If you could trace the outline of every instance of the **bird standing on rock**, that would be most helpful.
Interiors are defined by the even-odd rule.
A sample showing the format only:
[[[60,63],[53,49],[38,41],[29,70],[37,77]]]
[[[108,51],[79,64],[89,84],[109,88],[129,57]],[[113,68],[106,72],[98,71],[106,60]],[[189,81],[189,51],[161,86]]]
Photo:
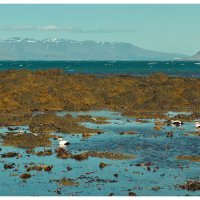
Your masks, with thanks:
[[[195,122],[195,126],[196,128],[200,128],[200,122]]]
[[[66,147],[64,146],[71,144],[69,142],[65,140],[61,140],[59,143],[60,148],[61,147]]]

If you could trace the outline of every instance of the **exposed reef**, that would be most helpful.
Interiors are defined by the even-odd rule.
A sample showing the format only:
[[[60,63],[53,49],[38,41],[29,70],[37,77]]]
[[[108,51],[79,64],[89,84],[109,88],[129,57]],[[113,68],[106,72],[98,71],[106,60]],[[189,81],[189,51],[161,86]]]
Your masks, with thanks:
[[[52,69],[51,70],[37,71],[20,70],[2,71],[0,73],[0,111],[5,114],[11,112],[24,112],[29,113],[33,111],[48,111],[69,110],[73,111],[101,109],[110,109],[120,111],[127,115],[140,115],[140,112],[148,112],[157,111],[156,115],[164,115],[158,112],[163,112],[171,110],[176,111],[200,111],[200,96],[199,92],[200,84],[200,80],[195,78],[170,77],[161,73],[154,74],[147,77],[137,77],[116,75],[112,75],[101,77],[100,76],[76,74],[72,75],[63,73],[60,69]],[[134,113],[139,110],[139,113]]]

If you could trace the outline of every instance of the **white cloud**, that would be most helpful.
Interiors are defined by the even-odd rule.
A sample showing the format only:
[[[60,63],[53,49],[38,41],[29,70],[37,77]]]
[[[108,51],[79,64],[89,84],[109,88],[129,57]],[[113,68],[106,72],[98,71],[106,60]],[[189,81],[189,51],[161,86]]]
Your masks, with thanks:
[[[120,33],[135,32],[135,30],[133,29],[102,29],[104,28],[96,29],[84,29],[80,28],[66,27],[61,27],[54,25],[37,26],[27,25],[18,25],[14,26],[0,27],[0,31],[46,31],[48,32],[53,31],[51,32],[55,31],[68,32],[80,34],[89,33],[97,34],[95,33]]]
[[[56,26],[52,25],[47,25],[45,26],[41,26],[35,27],[36,30],[45,31],[55,31],[60,29]]]

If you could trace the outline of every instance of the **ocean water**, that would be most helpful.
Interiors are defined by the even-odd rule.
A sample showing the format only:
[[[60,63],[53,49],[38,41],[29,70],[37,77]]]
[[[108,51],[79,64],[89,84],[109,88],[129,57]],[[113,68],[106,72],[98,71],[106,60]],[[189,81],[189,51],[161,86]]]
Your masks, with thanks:
[[[87,139],[83,139],[80,134],[74,134],[54,133],[62,136],[71,143],[66,150],[73,153],[78,153],[90,150],[98,151],[99,152],[104,151],[129,154],[134,154],[136,158],[128,160],[113,160],[97,158],[89,158],[88,160],[78,161],[71,159],[61,159],[57,158],[55,152],[52,156],[40,157],[32,154],[29,158],[24,149],[2,146],[1,154],[11,151],[20,153],[22,157],[18,159],[14,158],[1,158],[0,165],[0,195],[18,195],[22,196],[27,195],[39,195],[43,196],[56,195],[69,196],[69,195],[92,196],[106,196],[112,193],[119,196],[127,196],[129,191],[135,192],[139,196],[155,196],[194,195],[192,196],[200,195],[200,191],[194,192],[180,189],[178,185],[185,183],[187,179],[195,179],[199,177],[200,172],[199,163],[195,162],[181,160],[177,160],[175,156],[184,155],[199,155],[200,151],[200,137],[193,135],[185,135],[184,133],[191,131],[196,131],[194,122],[186,122],[182,127],[164,126],[160,131],[154,130],[154,119],[150,119],[145,123],[136,122],[134,118],[130,118],[123,116],[119,113],[107,111],[91,111],[87,112],[60,112],[56,115],[63,116],[70,113],[74,116],[85,114],[85,115],[109,117],[110,124],[104,124],[84,123],[85,126],[92,128],[98,128],[105,131],[105,134],[95,135]],[[38,165],[45,164],[54,166],[51,172],[37,171],[28,172],[33,176],[29,179],[23,182],[19,177],[19,175],[26,172],[24,165],[32,162]],[[70,178],[80,183],[79,186],[61,186],[52,180],[57,180],[64,178]],[[135,164],[142,163],[146,163],[152,161],[151,170],[149,170],[145,167],[139,167]],[[6,163],[16,163],[15,168],[4,170],[2,166]],[[120,135],[120,131],[127,131],[134,130],[138,133],[135,135]],[[52,144],[49,148],[54,151],[58,146],[58,141],[52,140]],[[165,136],[167,131],[174,131],[174,138],[168,138]],[[101,161],[110,165],[100,170],[99,165]],[[8,131],[6,127],[0,129],[1,136]],[[68,166],[72,167],[72,171],[67,171]],[[156,166],[160,167],[156,171],[152,171]],[[56,188],[60,190],[61,194],[55,192]],[[28,126],[24,126],[23,129],[28,129]],[[118,178],[113,175],[117,173]],[[172,115],[178,113],[168,113]],[[12,175],[17,173],[17,177]],[[158,190],[153,189],[159,187]],[[38,148],[37,150],[44,148]]]
[[[190,77],[199,78],[200,76],[200,62],[194,61],[0,61],[0,70],[23,69],[35,70],[44,69],[58,68],[63,69],[66,73],[75,74],[73,73],[94,74],[100,75],[111,74],[121,74],[139,76],[146,76],[158,72],[162,72],[172,76]]]

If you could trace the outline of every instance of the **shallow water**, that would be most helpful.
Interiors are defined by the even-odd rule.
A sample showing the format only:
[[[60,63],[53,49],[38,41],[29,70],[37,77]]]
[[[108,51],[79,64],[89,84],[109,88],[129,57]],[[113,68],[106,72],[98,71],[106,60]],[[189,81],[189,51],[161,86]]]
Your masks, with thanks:
[[[86,114],[94,116],[102,116],[110,118],[110,124],[104,124],[82,123],[91,128],[98,128],[105,131],[105,133],[85,139],[79,134],[74,135],[70,134],[54,133],[62,136],[72,144],[66,148],[73,153],[78,153],[89,150],[114,152],[116,153],[135,154],[136,158],[128,160],[121,160],[121,161],[105,159],[95,158],[90,157],[88,160],[78,161],[71,159],[58,159],[54,153],[52,156],[40,157],[35,155],[27,156],[24,149],[9,147],[3,147],[0,153],[13,152],[18,152],[22,154],[22,158],[1,158],[0,167],[0,195],[40,195],[44,196],[51,195],[59,195],[53,191],[59,188],[62,195],[78,195],[82,196],[86,195],[91,196],[107,195],[113,192],[115,195],[126,196],[130,190],[140,196],[149,195],[200,195],[200,191],[191,192],[175,187],[179,184],[185,183],[186,179],[193,179],[198,178],[200,171],[200,163],[188,161],[176,160],[176,156],[181,155],[200,155],[200,137],[192,135],[186,136],[183,134],[190,131],[196,131],[194,123],[187,122],[181,127],[165,126],[160,131],[154,130],[154,119],[149,120],[145,123],[136,122],[134,118],[129,118],[122,116],[118,113],[107,111],[92,111],[88,112],[70,112],[74,116]],[[10,176],[14,173],[18,174],[25,173],[24,164],[31,163],[40,164],[55,165],[50,173],[44,172],[30,171],[29,173],[34,176],[24,182],[17,176]],[[73,179],[81,184],[78,186],[60,186],[54,182],[48,182],[51,180],[64,178],[64,177]],[[13,169],[4,170],[3,164],[14,162],[18,166]],[[134,166],[139,163],[146,163],[150,161],[153,164],[150,171],[145,167]],[[135,135],[120,135],[119,132],[128,130],[133,130],[138,133]],[[166,138],[166,132],[171,130],[175,133],[173,138]],[[102,169],[99,168],[99,162],[104,162],[110,165]],[[51,149],[56,149],[58,146],[58,141],[53,141]],[[58,112],[57,115],[63,116],[69,112]],[[4,133],[7,129],[1,127],[0,133]],[[151,188],[158,186],[161,188],[156,191]],[[152,172],[155,166],[159,166],[156,172]],[[72,171],[67,171],[68,166],[72,167]],[[178,164],[182,164],[183,168],[179,168]],[[29,129],[25,125],[23,129]],[[114,177],[117,172],[118,178]],[[38,147],[36,150],[43,149]],[[20,171],[13,171],[17,169]]]

